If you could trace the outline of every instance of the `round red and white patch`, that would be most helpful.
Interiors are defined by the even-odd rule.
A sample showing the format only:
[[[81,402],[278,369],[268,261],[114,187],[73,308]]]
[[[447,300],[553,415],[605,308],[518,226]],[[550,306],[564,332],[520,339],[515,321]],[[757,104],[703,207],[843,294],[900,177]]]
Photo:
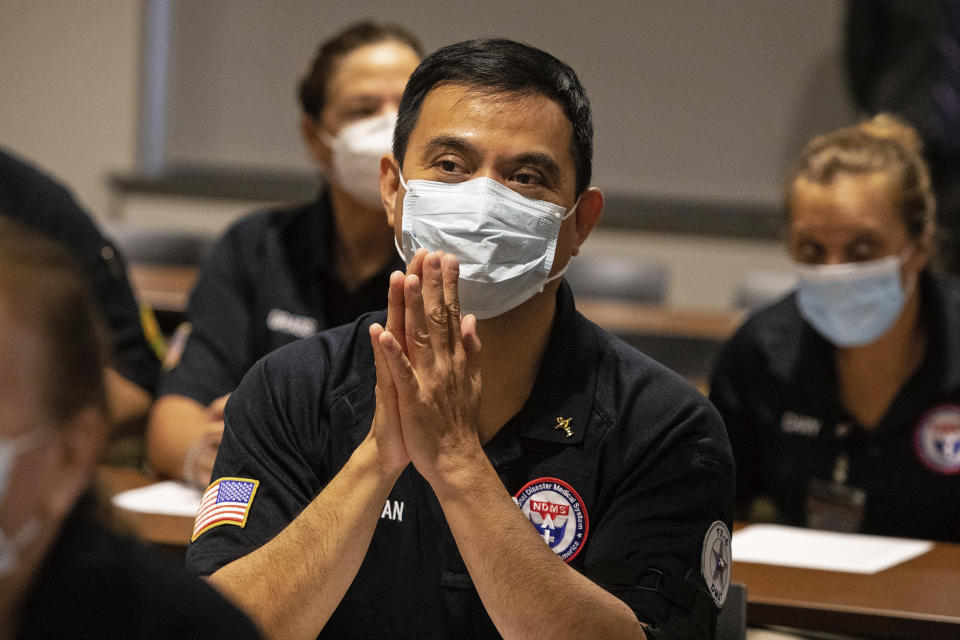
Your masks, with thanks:
[[[914,446],[917,456],[926,467],[940,474],[951,475],[960,473],[960,406],[951,404],[936,407],[923,416],[916,426],[914,434]]]
[[[546,543],[566,562],[570,562],[580,552],[587,538],[589,523],[587,512],[580,496],[569,484],[556,478],[545,477],[533,480],[522,487],[513,498]]]

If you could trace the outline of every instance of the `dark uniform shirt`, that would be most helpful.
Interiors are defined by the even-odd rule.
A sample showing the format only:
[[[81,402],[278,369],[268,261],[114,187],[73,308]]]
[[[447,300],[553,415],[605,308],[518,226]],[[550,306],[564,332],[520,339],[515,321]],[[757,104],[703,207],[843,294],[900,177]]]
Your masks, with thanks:
[[[329,200],[325,192],[316,202],[289,209],[253,214],[233,225],[212,249],[191,295],[188,311],[191,332],[179,363],[162,377],[159,394],[175,394],[190,397],[205,405],[234,389],[251,365],[264,355],[278,347],[323,329],[352,321],[365,312],[381,308],[386,300],[390,271],[405,268],[398,256],[381,272],[352,291],[347,290],[336,275],[333,260],[334,224]]]
[[[119,373],[151,394],[155,391],[159,372],[159,361],[147,341],[140,319],[140,311],[127,279],[123,260],[113,244],[103,236],[88,215],[84,212],[65,188],[23,161],[0,150],[0,214],[15,219],[67,248],[85,274],[110,330],[113,358],[111,365]]]
[[[242,640],[260,637],[252,623],[212,588],[166,558],[157,555],[133,540],[113,534],[91,518],[89,499],[84,499],[65,522],[57,541],[44,561],[25,602],[17,636],[18,640],[99,640],[111,638],[158,640],[204,638],[228,640]]]
[[[759,495],[773,501],[773,518],[787,524],[853,530],[878,534],[960,541],[960,490],[960,282],[924,274],[920,279],[921,315],[929,331],[925,359],[913,376],[905,383],[876,427],[864,429],[843,407],[838,395],[833,347],[800,317],[793,294],[752,316],[724,348],[713,376],[710,396],[727,425],[737,464],[737,504],[739,517],[746,517]]]
[[[632,606],[640,620],[656,625],[651,637],[711,638],[717,609],[708,589],[720,595],[729,580],[729,533],[733,493],[732,458],[720,419],[704,397],[671,372],[597,327],[577,313],[566,283],[559,290],[557,317],[534,388],[522,409],[483,448],[508,491],[530,510],[554,518],[553,529],[541,522],[538,530],[562,558]],[[386,318],[382,311],[278,350],[254,365],[227,405],[225,433],[213,477],[239,477],[260,481],[245,526],[218,526],[201,533],[188,549],[187,566],[201,574],[210,573],[257,548],[287,526],[340,469],[369,430],[374,412],[375,370],[367,327]],[[479,598],[430,485],[410,466],[402,473],[389,496],[358,575],[320,636],[335,638],[499,638]],[[543,607],[578,607],[560,592]]]

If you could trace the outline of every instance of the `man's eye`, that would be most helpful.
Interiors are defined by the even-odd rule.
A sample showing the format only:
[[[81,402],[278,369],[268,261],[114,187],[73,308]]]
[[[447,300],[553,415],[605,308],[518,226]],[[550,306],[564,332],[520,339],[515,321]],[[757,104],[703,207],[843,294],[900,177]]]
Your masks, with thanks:
[[[522,185],[536,185],[542,183],[538,176],[532,173],[524,172],[522,173],[518,173],[513,176],[513,180],[518,183]]]
[[[458,170],[458,166],[455,162],[448,160],[443,160],[438,163],[441,170],[447,172],[455,172]]]

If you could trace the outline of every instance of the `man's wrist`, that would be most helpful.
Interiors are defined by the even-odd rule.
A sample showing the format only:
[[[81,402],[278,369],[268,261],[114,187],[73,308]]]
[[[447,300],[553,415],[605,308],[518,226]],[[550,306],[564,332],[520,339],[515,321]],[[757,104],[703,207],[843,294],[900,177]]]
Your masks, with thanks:
[[[382,481],[392,485],[410,462],[403,463],[381,451],[375,438],[368,435],[358,446],[351,456],[351,462],[358,466],[359,470],[376,476]]]
[[[476,449],[455,457],[449,456],[438,465],[428,480],[441,503],[444,499],[461,497],[485,489],[485,479],[495,480],[498,486],[502,488],[499,478],[478,442]]]

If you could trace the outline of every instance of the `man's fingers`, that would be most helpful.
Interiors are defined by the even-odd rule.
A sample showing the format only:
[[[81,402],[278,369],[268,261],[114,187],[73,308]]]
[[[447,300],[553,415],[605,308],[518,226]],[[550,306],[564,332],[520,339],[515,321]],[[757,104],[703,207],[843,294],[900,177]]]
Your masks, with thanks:
[[[459,264],[457,258],[452,254],[444,254],[441,263],[443,298],[447,316],[448,348],[453,352],[460,352],[462,348],[461,341],[461,313],[458,290],[459,272]]]
[[[376,376],[377,380],[377,393],[379,398],[384,401],[389,401],[396,397],[396,390],[390,370],[386,362],[380,343],[380,337],[385,331],[379,324],[375,323],[370,326],[369,332],[371,339],[371,344],[374,352]]]
[[[426,249],[421,248],[416,251],[412,260],[407,266],[406,275],[415,275],[418,277],[422,277],[422,267],[424,258],[428,253]]]
[[[464,353],[466,358],[468,374],[475,384],[479,385],[481,380],[481,343],[477,331],[476,319],[474,315],[469,314],[460,322]]]
[[[401,342],[400,346],[402,350],[406,351],[405,341],[403,337],[405,333],[404,324],[405,326],[404,317],[405,311],[403,285],[404,287],[404,274],[399,271],[394,271],[390,276],[388,294],[387,317],[386,329],[394,334]]]
[[[416,375],[408,358],[400,349],[399,344],[391,333],[386,331],[379,335],[378,340],[385,364],[388,366],[398,397],[405,395],[409,397],[416,394],[417,382]]]
[[[406,353],[415,367],[430,366],[433,362],[433,351],[423,303],[421,283],[417,276],[408,274],[405,279],[404,286],[405,313],[404,320]]]
[[[435,357],[439,359],[446,359],[451,350],[450,333],[450,314],[444,297],[445,293],[444,269],[443,265],[444,255],[440,252],[431,252],[424,258],[423,269],[422,294],[426,326]]]

